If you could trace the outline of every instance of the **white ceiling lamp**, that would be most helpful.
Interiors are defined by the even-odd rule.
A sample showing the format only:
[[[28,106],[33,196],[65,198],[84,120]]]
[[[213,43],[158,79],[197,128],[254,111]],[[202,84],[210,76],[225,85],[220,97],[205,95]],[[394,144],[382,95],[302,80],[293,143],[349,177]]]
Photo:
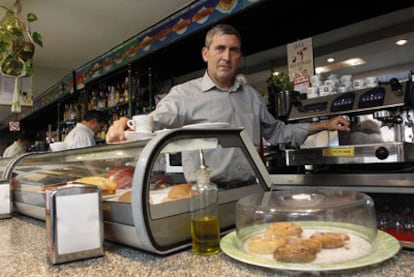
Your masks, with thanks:
[[[403,45],[407,44],[408,40],[406,39],[402,39],[398,40],[394,43],[399,46],[403,46]]]

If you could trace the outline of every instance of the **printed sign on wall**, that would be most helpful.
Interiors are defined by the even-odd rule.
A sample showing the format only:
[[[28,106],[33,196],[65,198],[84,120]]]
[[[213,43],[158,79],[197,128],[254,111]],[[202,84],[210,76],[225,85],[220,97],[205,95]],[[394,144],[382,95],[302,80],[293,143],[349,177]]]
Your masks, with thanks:
[[[301,40],[288,44],[287,48],[289,72],[290,80],[293,81],[297,77],[305,75],[312,76],[314,71],[313,54],[312,38],[309,38]]]
[[[20,122],[18,121],[11,121],[13,122],[9,122],[9,131],[20,131]]]

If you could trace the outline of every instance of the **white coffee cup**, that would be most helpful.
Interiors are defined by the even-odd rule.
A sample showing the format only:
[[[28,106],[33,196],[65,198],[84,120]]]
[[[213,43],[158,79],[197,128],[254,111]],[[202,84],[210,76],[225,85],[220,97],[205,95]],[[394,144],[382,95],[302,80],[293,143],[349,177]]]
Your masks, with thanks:
[[[307,92],[307,97],[308,99],[318,97],[319,95],[319,91],[318,87],[308,87]]]
[[[331,74],[328,76],[328,80],[331,80],[337,82],[335,81],[339,81],[338,76],[337,74]]]
[[[374,87],[378,86],[378,77],[372,76],[370,77],[368,77],[364,80],[366,80],[366,85],[369,87]]]
[[[331,85],[324,85],[319,87],[319,94],[320,96],[324,96],[328,95],[333,94],[333,89]]]
[[[136,132],[143,133],[152,133],[153,129],[153,119],[151,115],[143,114],[141,115],[134,115],[131,119],[127,121],[127,126],[132,129]]]
[[[363,79],[356,79],[353,84],[355,90],[357,90],[365,88],[365,80]]]
[[[343,83],[347,83],[352,82],[352,75],[342,75],[340,78],[340,82]]]
[[[339,83],[335,80],[327,79],[329,80],[325,80],[324,83],[325,86],[331,86],[332,88],[332,89],[336,88],[336,87],[338,84]]]
[[[321,85],[322,85],[323,81],[322,83],[322,76],[319,74],[311,76],[310,80],[312,88],[313,87],[317,87]]]

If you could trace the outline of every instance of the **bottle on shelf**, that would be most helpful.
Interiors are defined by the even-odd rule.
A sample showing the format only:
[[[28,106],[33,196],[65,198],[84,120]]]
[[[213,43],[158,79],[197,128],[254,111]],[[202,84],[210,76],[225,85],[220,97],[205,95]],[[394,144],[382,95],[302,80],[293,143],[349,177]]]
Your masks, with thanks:
[[[61,141],[64,141],[66,137],[68,132],[68,128],[66,127],[65,126],[62,130]]]
[[[124,102],[128,102],[129,100],[129,93],[128,86],[129,82],[128,81],[128,77],[125,78],[124,87],[123,96]]]
[[[120,103],[120,99],[121,95],[119,83],[118,83],[115,89],[115,105],[118,105]]]
[[[69,104],[65,104],[64,107],[64,111],[63,120],[65,121],[69,120]]]
[[[69,116],[68,120],[74,121],[75,119],[76,121],[77,115],[76,117],[76,112],[72,103],[71,105],[70,103],[69,108]]]
[[[75,121],[76,121],[82,117],[80,117],[80,113],[79,106],[76,104],[75,103],[73,110],[74,110],[74,114],[73,117]]]
[[[200,148],[200,169],[196,171],[197,180],[196,184],[192,186],[191,191],[190,208],[191,206],[191,226],[192,248],[192,252],[197,255],[212,255],[220,252],[220,227],[218,215],[218,190],[216,185],[210,182],[210,171],[205,164],[203,151]]]
[[[106,104],[107,102],[105,95],[103,91],[101,91],[99,92],[98,103],[98,108],[99,110],[103,110],[107,108]]]
[[[119,102],[121,105],[124,101],[125,103],[124,97],[125,85],[124,83],[120,83],[119,96]]]
[[[114,86],[110,86],[110,89],[108,103],[108,107],[112,107],[116,105],[115,100],[115,88]]]

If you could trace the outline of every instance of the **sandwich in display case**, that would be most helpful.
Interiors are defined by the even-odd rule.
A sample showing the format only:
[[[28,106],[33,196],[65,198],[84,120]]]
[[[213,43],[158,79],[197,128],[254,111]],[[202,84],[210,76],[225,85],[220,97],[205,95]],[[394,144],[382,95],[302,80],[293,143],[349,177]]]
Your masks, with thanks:
[[[102,189],[102,203],[104,218],[104,235],[106,239],[147,251],[163,255],[191,246],[189,192],[191,185],[195,183],[195,171],[200,167],[199,152],[203,149],[205,162],[211,170],[211,181],[219,187],[219,216],[221,232],[225,233],[233,229],[235,224],[235,203],[244,196],[267,190],[271,187],[270,177],[255,147],[243,128],[194,127],[158,131],[150,136],[141,137],[136,136],[133,141],[122,143],[53,152],[40,152],[28,153],[12,161],[4,169],[3,178],[10,181],[13,193],[13,211],[45,221],[45,195],[48,190],[79,184],[95,184]]]

